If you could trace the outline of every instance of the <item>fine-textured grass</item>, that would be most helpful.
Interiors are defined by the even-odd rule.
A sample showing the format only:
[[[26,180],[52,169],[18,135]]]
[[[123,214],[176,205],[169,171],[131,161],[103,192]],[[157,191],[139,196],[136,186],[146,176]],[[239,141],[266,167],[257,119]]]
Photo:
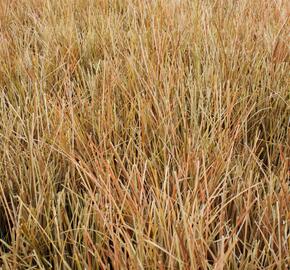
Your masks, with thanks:
[[[289,186],[290,124],[289,11],[287,1],[271,0],[111,0],[0,0],[0,269],[276,269],[283,270],[290,266],[290,197]]]

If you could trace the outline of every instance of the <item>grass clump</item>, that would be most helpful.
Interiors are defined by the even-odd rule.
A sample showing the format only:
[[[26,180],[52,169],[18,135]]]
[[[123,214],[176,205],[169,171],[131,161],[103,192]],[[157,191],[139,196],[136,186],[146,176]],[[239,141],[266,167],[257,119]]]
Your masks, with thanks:
[[[22,0],[0,2],[0,250],[0,269],[282,269],[289,267],[289,215],[290,211],[289,174],[290,137],[289,128],[289,8],[286,1],[255,0],[251,1],[127,0],[106,1],[102,0]]]

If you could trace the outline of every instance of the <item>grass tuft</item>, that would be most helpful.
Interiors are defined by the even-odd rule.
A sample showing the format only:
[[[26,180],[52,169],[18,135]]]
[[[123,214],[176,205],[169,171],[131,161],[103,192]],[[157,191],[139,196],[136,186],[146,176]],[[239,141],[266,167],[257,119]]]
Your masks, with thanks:
[[[290,154],[289,5],[287,1],[255,0],[250,1],[168,0],[114,0],[24,0],[14,1],[2,0],[0,7],[0,269],[7,269],[288,269],[290,262],[289,252],[290,192]]]

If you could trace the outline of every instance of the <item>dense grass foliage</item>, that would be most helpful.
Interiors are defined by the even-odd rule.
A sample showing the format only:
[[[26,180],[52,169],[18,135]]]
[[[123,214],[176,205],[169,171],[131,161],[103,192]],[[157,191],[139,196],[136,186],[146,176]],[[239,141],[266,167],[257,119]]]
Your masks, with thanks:
[[[272,0],[178,0],[0,0],[0,269],[7,269],[288,269],[290,257],[289,223],[290,219],[289,166],[290,145],[289,8],[286,1]]]

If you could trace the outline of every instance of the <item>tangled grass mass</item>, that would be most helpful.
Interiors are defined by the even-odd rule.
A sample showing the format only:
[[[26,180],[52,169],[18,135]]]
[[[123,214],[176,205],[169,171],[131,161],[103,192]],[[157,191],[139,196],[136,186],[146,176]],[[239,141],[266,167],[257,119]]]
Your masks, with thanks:
[[[290,71],[289,64],[290,8],[289,1],[278,0],[59,0],[0,0],[0,269],[97,269],[210,269],[214,270],[231,269],[290,269]]]

